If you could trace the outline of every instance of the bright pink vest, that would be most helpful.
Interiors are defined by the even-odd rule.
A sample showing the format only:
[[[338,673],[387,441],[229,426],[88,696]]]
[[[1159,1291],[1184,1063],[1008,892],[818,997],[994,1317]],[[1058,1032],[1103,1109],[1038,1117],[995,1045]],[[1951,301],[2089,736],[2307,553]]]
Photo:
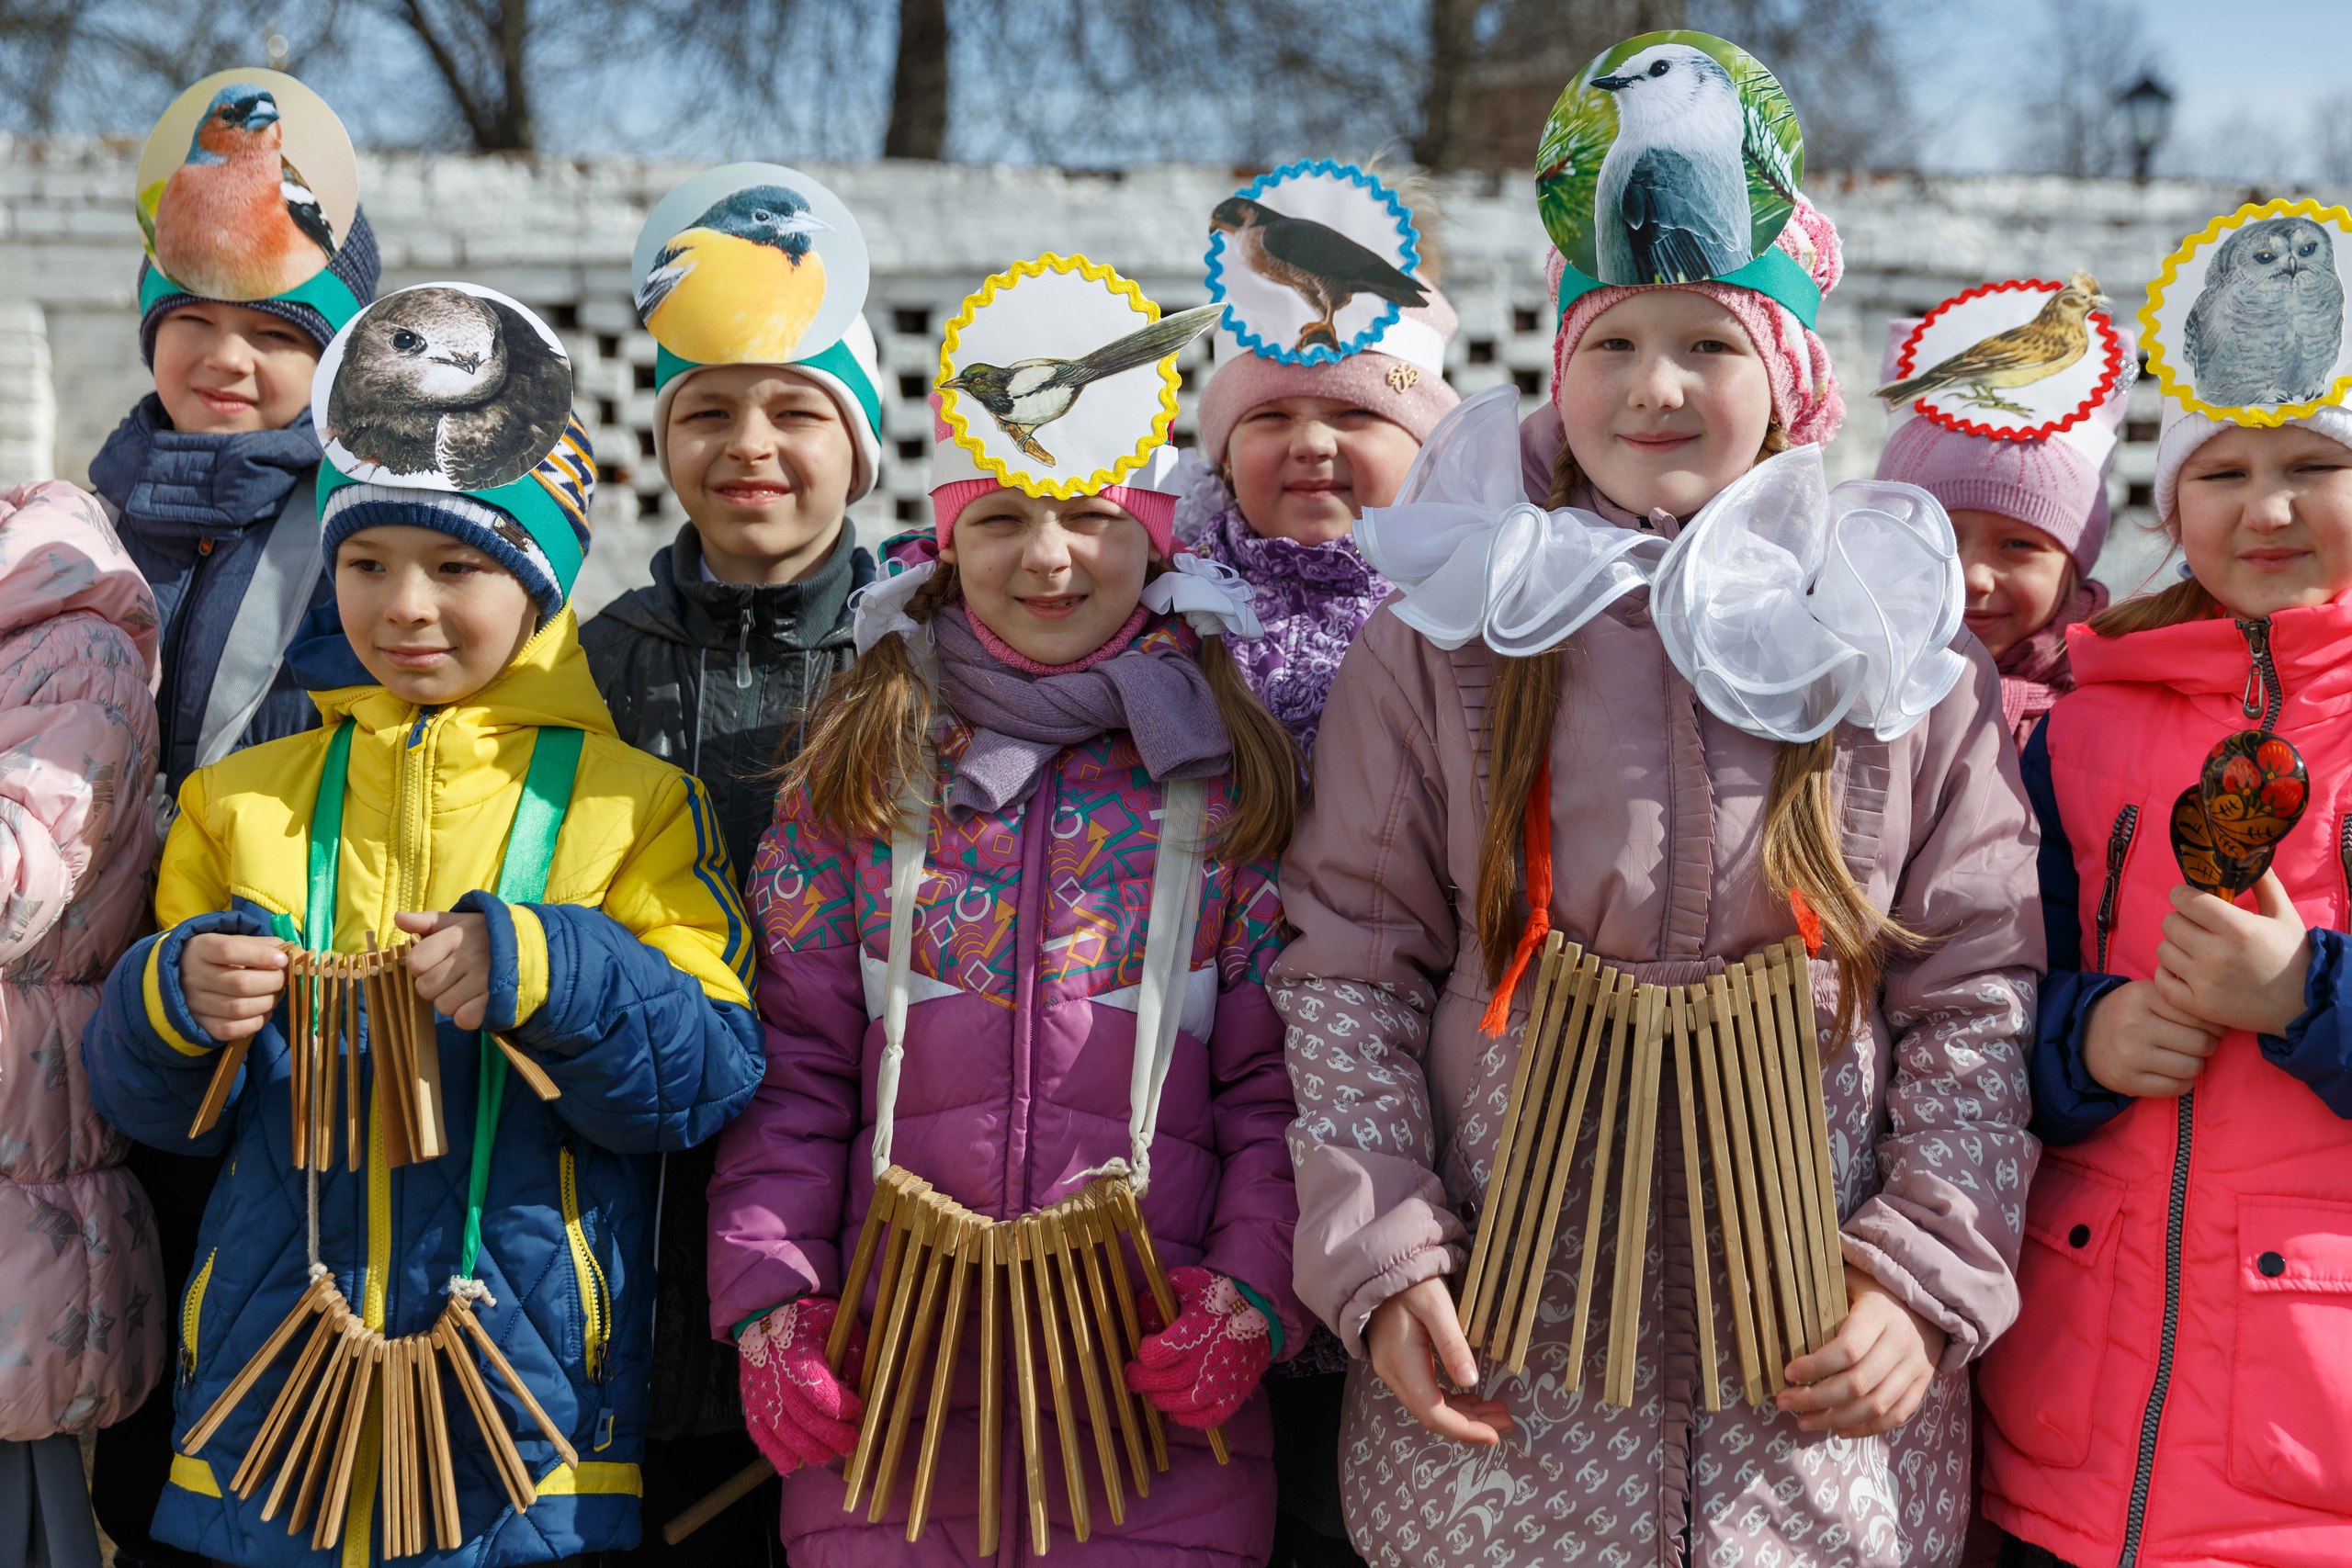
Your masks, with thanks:
[[[2352,1564],[2352,1129],[2242,1032],[2225,1038],[2189,1097],[2137,1102],[2086,1142],[2045,1150],[2029,1200],[2019,1318],[1983,1360],[1985,1512],[1996,1524],[2083,1568],[2165,1564]],[[2352,594],[2331,604],[2281,613],[2267,624],[2269,686],[2253,651],[2266,631],[2222,617],[2109,640],[2076,627],[2069,645],[2077,688],[2048,717],[2052,784],[2080,881],[2083,967],[2137,978],[2152,976],[2171,890],[2182,880],[2169,843],[2169,809],[2214,741],[2278,710],[2271,728],[2299,747],[2311,773],[2312,804],[2273,863],[2308,924],[2345,931],[2352,861]]]

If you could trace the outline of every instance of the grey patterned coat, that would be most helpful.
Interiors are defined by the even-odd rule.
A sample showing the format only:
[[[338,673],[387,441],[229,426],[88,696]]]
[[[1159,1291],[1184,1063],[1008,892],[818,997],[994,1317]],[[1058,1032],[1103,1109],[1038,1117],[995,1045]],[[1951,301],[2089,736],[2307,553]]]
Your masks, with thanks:
[[[1359,1359],[1352,1371],[1341,1454],[1349,1528],[1374,1562],[1418,1568],[1576,1564],[1937,1565],[1956,1561],[1970,1514],[1968,1362],[2012,1321],[2023,1199],[2034,1162],[2022,1058],[2042,953],[2030,813],[2002,725],[1996,673],[1978,648],[1973,673],[1924,722],[1892,743],[1843,730],[1834,778],[1848,861],[1873,902],[1939,939],[1927,955],[1894,965],[1858,1039],[1830,1039],[1837,979],[1826,960],[1812,965],[1844,1256],[1950,1337],[1939,1375],[1915,1419],[1890,1436],[1858,1440],[1799,1432],[1794,1418],[1741,1404],[1721,1248],[1710,1247],[1723,1410],[1703,1410],[1687,1228],[1665,1174],[1679,1158],[1672,1117],[1659,1145],[1633,1407],[1599,1402],[1609,1292],[1600,1290],[1584,1367],[1565,1364],[1596,1120],[1589,1113],[1525,1375],[1481,1374],[1518,1423],[1498,1449],[1470,1450],[1422,1430]],[[1270,976],[1301,1113],[1291,1134],[1301,1212],[1295,1255],[1298,1292],[1360,1359],[1370,1313],[1402,1288],[1460,1269],[1517,1057],[1528,985],[1500,1040],[1478,1033],[1487,993],[1472,904],[1486,800],[1485,709],[1494,661],[1482,644],[1441,651],[1383,609],[1373,617],[1339,672],[1315,759],[1315,802],[1283,867],[1283,902],[1299,934]],[[1639,592],[1596,618],[1566,647],[1566,692],[1550,750],[1555,929],[1645,981],[1682,985],[1793,933],[1791,911],[1769,894],[1758,861],[1775,748],[1714,719],[1668,661]]]

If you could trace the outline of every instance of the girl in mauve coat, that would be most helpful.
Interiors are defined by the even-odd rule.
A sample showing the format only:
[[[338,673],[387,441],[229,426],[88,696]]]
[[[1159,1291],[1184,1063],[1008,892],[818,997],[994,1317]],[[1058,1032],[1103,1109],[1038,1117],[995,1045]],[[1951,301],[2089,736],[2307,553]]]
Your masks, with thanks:
[[[1283,866],[1284,911],[1299,931],[1272,976],[1298,1100],[1296,1279],[1302,1297],[1356,1355],[1340,1457],[1354,1545],[1375,1563],[1455,1568],[1588,1562],[1948,1565],[1958,1558],[1970,1507],[1968,1365],[2015,1315],[2014,1262],[2031,1161],[2022,1055],[2041,956],[2029,819],[1989,660],[1962,632],[1959,562],[1941,508],[1913,486],[1826,486],[1818,456],[1843,412],[1825,349],[1799,312],[1838,280],[1838,243],[1827,220],[1800,201],[1762,274],[1647,288],[1566,280],[1551,407],[1521,442],[1510,388],[1474,397],[1435,431],[1394,507],[1366,513],[1364,554],[1402,592],[1371,618],[1335,682],[1315,754],[1313,799]],[[1631,1404],[1603,1401],[1611,1293],[1602,1272],[1581,1365],[1568,1357],[1600,1119],[1590,1111],[1554,1191],[1565,1200],[1522,1373],[1471,1353],[1450,1287],[1474,1243],[1533,989],[1526,957],[1548,930],[1645,985],[1686,987],[1801,933],[1808,938],[1846,1313],[1828,1341],[1778,1366],[1790,1387],[1747,1403],[1723,1248],[1709,1243],[1707,1297],[1698,1295],[1676,1117],[1661,1115],[1644,1220]],[[1639,93],[1698,53],[1672,41],[1611,52],[1643,63],[1611,82]],[[1711,1300],[1715,1365],[1700,1359],[1698,1300]],[[1619,1234],[1613,1179],[1598,1234]]]
[[[1295,1204],[1283,1134],[1294,1112],[1277,1022],[1261,981],[1282,939],[1272,866],[1295,816],[1300,765],[1294,747],[1240,679],[1223,637],[1255,625],[1231,576],[1172,551],[1172,502],[1154,463],[1064,500],[1033,494],[982,468],[944,422],[933,463],[935,536],[899,542],[858,611],[859,660],[837,683],[784,788],[752,874],[768,1072],[752,1105],[723,1134],[710,1194],[712,1331],[737,1340],[751,1433],[786,1476],[780,1533],[797,1568],[978,1562],[978,1317],[967,1324],[925,1530],[907,1543],[908,1482],[926,1420],[919,1410],[883,1522],[843,1511],[842,1471],[863,1411],[853,1367],[829,1371],[821,1351],[836,1310],[874,1311],[837,1301],[884,1159],[988,1219],[1010,1219],[1059,1202],[1114,1160],[1148,1168],[1140,1207],[1180,1303],[1172,1325],[1148,1319],[1126,1382],[1167,1415],[1170,1468],[1110,1518],[1082,1407],[1079,1456],[1091,1488],[1089,1560],[1127,1566],[1263,1563],[1273,1532],[1272,1441],[1260,1377],[1305,1331],[1289,1273]],[[1138,998],[1158,867],[1178,786],[1204,791],[1207,858],[1155,1128],[1130,1133]],[[886,1017],[897,805],[910,789],[922,796],[925,857],[904,979],[903,1057],[888,1051]],[[1026,1562],[1033,1545],[1008,1372],[997,1562]],[[1074,1550],[1058,1442],[1047,1417],[1044,1470],[1055,1557]],[[1084,432],[1064,418],[1035,437],[1085,474]],[[1222,1425],[1232,1462],[1216,1463],[1203,1427]],[[1023,288],[1071,275],[1024,264]]]

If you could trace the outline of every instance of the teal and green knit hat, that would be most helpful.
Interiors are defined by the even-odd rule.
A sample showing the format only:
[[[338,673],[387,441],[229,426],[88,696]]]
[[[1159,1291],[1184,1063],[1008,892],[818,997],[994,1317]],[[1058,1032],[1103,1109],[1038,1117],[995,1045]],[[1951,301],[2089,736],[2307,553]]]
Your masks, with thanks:
[[[595,471],[591,442],[572,409],[570,361],[551,330],[526,307],[492,290],[455,282],[423,285],[390,294],[356,316],[328,345],[312,393],[314,420],[326,455],[317,482],[323,546],[330,568],[342,539],[370,526],[415,525],[448,534],[491,558],[524,583],[544,617],[561,610],[585,558]]]

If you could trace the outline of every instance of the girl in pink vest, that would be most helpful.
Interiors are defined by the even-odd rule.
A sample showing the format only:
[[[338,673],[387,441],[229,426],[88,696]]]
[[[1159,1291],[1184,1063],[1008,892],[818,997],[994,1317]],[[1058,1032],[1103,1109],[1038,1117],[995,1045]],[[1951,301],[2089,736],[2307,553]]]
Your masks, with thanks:
[[[1172,392],[1184,318],[1145,325],[1132,285],[1080,258],[1046,257],[992,279],[950,327],[933,476],[936,534],[898,541],[856,609],[857,660],[838,682],[790,772],[752,874],[768,1073],[752,1105],[723,1134],[709,1196],[712,1330],[737,1342],[751,1436],[785,1475],[781,1534],[795,1568],[1023,1562],[1042,1548],[1030,1506],[1041,1501],[1053,1552],[1128,1568],[1262,1564],[1274,1535],[1273,1443],[1260,1377],[1306,1334],[1289,1276],[1295,1201],[1283,1135],[1293,1112],[1278,1025],[1261,983],[1282,939],[1272,859],[1288,837],[1301,774],[1295,749],[1242,682],[1224,639],[1256,630],[1241,584],[1173,548],[1159,377]],[[1125,1381],[1167,1416],[1168,1468],[1116,1517],[1095,1468],[1102,1405],[1062,1411],[1079,1432],[1069,1472],[1048,1414],[1042,1497],[1024,1482],[1023,1429],[1006,1393],[997,1438],[997,1536],[981,1523],[980,1311],[964,1326],[926,1524],[909,1545],[910,1480],[930,1418],[917,1411],[879,1524],[843,1511],[843,1473],[864,1412],[854,1360],[836,1375],[821,1353],[837,1311],[874,1319],[872,1301],[839,1299],[879,1177],[893,1165],[988,1220],[1013,1219],[1067,1200],[1101,1173],[1126,1171],[1180,1306],[1172,1325],[1149,1319]],[[1022,377],[1052,358],[1127,366],[1058,388],[991,379],[981,345]],[[1065,1484],[1072,1474],[1091,1505],[1081,1523]]]
[[[2352,414],[2335,401],[2342,287],[2335,266],[2352,248],[2352,220],[2278,202],[2216,221],[2168,263],[2144,312],[2154,374],[2168,395],[2154,499],[2185,557],[2184,580],[2162,593],[2118,605],[2069,634],[2076,691],[2059,701],[2027,747],[2023,768],[2043,827],[2041,877],[2051,962],[2032,1063],[2036,1128],[2048,1145],[2028,1203],[2019,1321],[1984,1361],[1985,1515],[2017,1539],[2009,1560],[2030,1564],[2246,1564],[2295,1568],[2352,1562],[2352,1010],[2346,951],[2352,833]],[[2234,903],[2186,886],[2167,830],[2176,804],[2223,736],[2265,729],[2301,750],[2309,790],[2273,789],[2279,807],[2305,807],[2258,884]]]

